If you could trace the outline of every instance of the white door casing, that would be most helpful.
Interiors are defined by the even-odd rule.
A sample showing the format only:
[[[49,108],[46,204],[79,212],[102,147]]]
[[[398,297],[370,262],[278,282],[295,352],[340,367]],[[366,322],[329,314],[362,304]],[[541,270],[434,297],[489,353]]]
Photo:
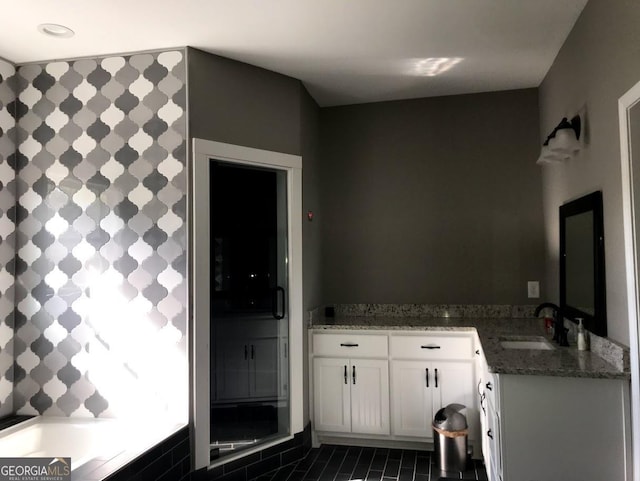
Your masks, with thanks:
[[[210,346],[209,317],[210,269],[209,172],[209,160],[214,159],[239,164],[282,170],[287,172],[288,245],[289,313],[289,338],[288,353],[290,416],[290,436],[261,445],[259,449],[291,439],[292,434],[303,430],[303,315],[302,292],[302,158],[298,156],[200,139],[193,139],[192,152],[191,216],[192,226],[191,253],[193,310],[192,327],[192,380],[191,384],[192,410],[192,426],[194,434],[194,469],[209,467],[210,419],[210,391],[209,387]],[[242,455],[250,454],[256,450],[245,450]]]
[[[631,422],[633,473],[633,481],[640,481],[640,343],[640,336],[638,304],[639,295],[638,286],[638,246],[635,241],[638,227],[635,222],[635,216],[634,199],[640,192],[634,192],[633,183],[633,159],[631,136],[630,111],[640,100],[640,82],[639,82],[620,98],[618,102],[621,150],[621,161],[625,258],[628,309],[631,367]],[[640,171],[640,158],[637,167]]]

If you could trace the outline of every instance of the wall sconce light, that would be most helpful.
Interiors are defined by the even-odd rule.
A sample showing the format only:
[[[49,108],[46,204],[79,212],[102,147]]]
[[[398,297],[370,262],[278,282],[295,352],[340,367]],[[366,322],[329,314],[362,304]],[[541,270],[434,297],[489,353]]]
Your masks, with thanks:
[[[539,164],[563,162],[570,159],[578,153],[581,147],[579,142],[581,130],[581,121],[580,116],[575,116],[570,121],[565,117],[548,136],[542,147],[540,155],[536,163]]]

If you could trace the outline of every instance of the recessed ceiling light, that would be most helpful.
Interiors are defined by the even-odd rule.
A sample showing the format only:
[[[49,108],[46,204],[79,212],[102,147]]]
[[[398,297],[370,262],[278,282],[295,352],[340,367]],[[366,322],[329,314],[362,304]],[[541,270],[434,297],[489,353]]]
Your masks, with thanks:
[[[68,38],[74,36],[74,31],[67,27],[62,25],[49,23],[39,24],[37,28],[40,32],[46,35],[59,38]]]

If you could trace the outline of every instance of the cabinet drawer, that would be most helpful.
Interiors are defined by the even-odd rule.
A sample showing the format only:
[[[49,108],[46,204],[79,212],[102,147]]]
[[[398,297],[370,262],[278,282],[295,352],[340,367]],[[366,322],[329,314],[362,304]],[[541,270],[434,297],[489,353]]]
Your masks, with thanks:
[[[339,334],[314,334],[313,339],[313,352],[315,356],[350,357],[350,358],[365,357],[388,357],[388,344],[386,335],[369,335],[359,334],[341,333]]]
[[[473,355],[473,340],[471,336],[446,336],[440,335],[418,336],[403,336],[398,335],[390,337],[390,353],[391,357],[398,359],[471,359]]]

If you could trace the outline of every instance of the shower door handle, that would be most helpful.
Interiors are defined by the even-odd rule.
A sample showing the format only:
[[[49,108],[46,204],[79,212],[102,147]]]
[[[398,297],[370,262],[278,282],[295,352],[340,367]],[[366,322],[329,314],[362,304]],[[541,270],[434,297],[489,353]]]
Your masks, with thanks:
[[[275,319],[283,319],[285,316],[285,291],[283,287],[278,286],[273,290],[272,305],[272,314]],[[278,312],[278,306],[279,296],[281,301],[281,313]]]

